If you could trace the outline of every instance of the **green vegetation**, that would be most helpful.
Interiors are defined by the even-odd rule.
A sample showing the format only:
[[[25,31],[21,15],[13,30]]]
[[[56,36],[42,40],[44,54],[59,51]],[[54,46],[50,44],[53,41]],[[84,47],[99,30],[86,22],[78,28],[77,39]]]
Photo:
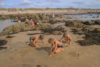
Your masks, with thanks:
[[[0,17],[0,20],[5,20],[7,18]]]

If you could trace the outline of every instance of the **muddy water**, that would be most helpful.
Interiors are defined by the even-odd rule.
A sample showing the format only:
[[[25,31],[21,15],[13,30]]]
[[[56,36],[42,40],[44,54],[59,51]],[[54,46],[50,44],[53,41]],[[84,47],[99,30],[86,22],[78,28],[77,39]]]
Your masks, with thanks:
[[[100,14],[92,13],[94,14],[90,14],[86,13],[88,14],[80,14],[70,15],[66,15],[66,19],[71,20],[96,20],[100,19]]]
[[[61,22],[63,23],[55,23],[54,25],[55,27],[60,26],[65,26],[65,22]]]
[[[13,24],[17,24],[11,20],[0,20],[0,32],[6,27],[7,27]]]

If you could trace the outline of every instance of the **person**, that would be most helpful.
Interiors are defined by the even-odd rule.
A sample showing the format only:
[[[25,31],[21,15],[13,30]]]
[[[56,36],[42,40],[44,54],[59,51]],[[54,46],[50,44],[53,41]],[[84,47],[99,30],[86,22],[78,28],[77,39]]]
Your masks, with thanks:
[[[21,24],[21,20],[19,18],[17,22],[19,23],[17,24]]]
[[[16,21],[18,22],[18,19],[20,18],[16,17]]]
[[[55,39],[51,38],[47,41],[51,44],[50,56],[51,56],[56,53],[62,52],[64,50],[61,42]]]
[[[27,17],[25,20],[25,24],[29,24],[29,21]]]
[[[67,43],[67,44],[64,45],[67,46],[68,43],[70,45],[71,43],[71,39],[72,41],[70,34],[69,36],[68,32],[65,32],[62,37],[61,39],[61,43],[64,39]]]
[[[43,38],[44,40],[44,35],[36,35],[32,37],[33,38],[29,40],[33,40],[33,42],[32,46],[36,47],[40,47],[37,45],[37,41],[40,40],[44,43]]]
[[[35,25],[33,19],[31,18],[30,22],[33,27]]]
[[[21,23],[20,17],[16,17],[16,20],[18,24],[22,24]]]

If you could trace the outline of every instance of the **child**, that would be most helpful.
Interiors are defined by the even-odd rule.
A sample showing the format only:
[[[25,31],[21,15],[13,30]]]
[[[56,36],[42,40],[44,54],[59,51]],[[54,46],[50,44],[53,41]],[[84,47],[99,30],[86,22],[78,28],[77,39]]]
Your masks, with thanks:
[[[64,50],[61,42],[59,42],[59,41],[52,38],[51,38],[47,41],[51,44],[51,48],[50,55],[51,56],[56,53],[62,52]]]
[[[70,45],[72,39],[71,39],[70,35],[66,32],[67,33],[64,33],[61,39],[61,41],[64,40],[67,42],[66,47],[68,43]]]
[[[21,24],[21,20],[19,18],[18,23],[19,24]]]
[[[44,35],[36,35],[32,37],[33,38],[29,40],[32,40],[33,44],[31,44],[35,47],[40,47],[37,45],[37,41],[40,40],[44,43],[43,38],[44,40]]]
[[[16,21],[18,22],[18,19],[20,18],[16,17]]]
[[[33,27],[35,25],[33,19],[31,18],[30,22]]]
[[[27,24],[29,24],[29,22],[28,18],[26,18],[24,23]]]

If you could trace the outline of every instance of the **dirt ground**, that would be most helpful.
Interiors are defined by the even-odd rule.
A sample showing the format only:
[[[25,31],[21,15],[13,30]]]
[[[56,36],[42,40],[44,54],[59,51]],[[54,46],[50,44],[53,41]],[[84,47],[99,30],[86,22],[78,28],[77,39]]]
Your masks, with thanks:
[[[60,53],[56,54],[51,57],[49,55],[50,44],[47,43],[48,38],[55,38],[59,40],[60,39],[62,35],[53,35],[45,34],[45,39],[46,43],[44,44],[43,44],[39,41],[40,48],[35,48],[28,45],[25,43],[30,39],[28,38],[32,35],[38,34],[41,34],[41,32],[37,31],[19,32],[21,33],[14,34],[10,36],[13,36],[13,38],[6,38],[8,41],[7,45],[3,46],[8,48],[0,50],[0,67],[100,67],[100,46],[96,45],[88,46],[81,46],[75,41],[82,40],[83,35],[82,37],[82,35],[77,35],[72,33],[70,29],[71,28],[66,28],[70,35],[71,35],[72,39],[71,45],[67,47],[64,47],[64,51]]]

